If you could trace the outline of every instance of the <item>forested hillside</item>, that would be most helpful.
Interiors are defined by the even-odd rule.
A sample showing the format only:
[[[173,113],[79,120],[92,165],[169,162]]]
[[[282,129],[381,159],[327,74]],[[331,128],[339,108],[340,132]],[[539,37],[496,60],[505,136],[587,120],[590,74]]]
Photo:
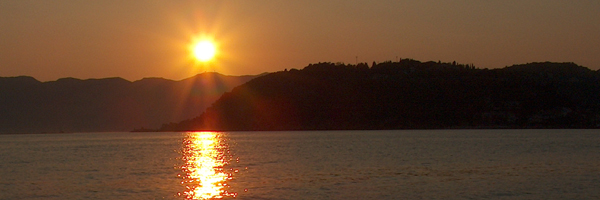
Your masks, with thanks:
[[[572,63],[532,63],[507,67],[500,69],[479,69],[474,66],[454,63],[427,62],[405,59],[399,62],[373,63],[370,67],[365,63],[354,65],[327,63],[312,64],[301,70],[292,69],[274,73],[257,78],[226,93],[198,117],[177,123],[164,124],[160,130],[164,131],[181,130],[312,130],[383,129],[429,129],[452,128],[598,128],[600,124],[600,76],[598,72]]]

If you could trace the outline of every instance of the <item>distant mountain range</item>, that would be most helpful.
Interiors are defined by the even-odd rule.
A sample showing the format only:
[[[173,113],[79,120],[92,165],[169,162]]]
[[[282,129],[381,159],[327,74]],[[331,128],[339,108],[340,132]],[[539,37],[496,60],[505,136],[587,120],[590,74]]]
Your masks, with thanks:
[[[405,59],[398,62],[373,63],[370,67],[365,63],[354,65],[327,63],[312,64],[301,70],[287,70],[258,77],[226,93],[198,117],[176,123],[164,123],[159,131],[215,130],[234,131],[281,130],[353,130],[376,129],[429,129],[454,128],[600,128],[600,73],[572,63],[532,63],[507,67],[500,69],[478,69],[471,65],[453,63],[427,62]]]
[[[32,133],[55,132],[93,132],[116,131],[130,131],[134,129],[150,128],[155,129],[164,123],[175,122],[195,117],[199,115],[225,92],[258,76],[227,76],[216,73],[204,73],[180,81],[176,81],[159,78],[146,78],[132,82],[119,78],[91,79],[83,80],[72,78],[63,78],[56,81],[41,82],[31,77],[24,76],[18,77],[0,77],[0,133]]]

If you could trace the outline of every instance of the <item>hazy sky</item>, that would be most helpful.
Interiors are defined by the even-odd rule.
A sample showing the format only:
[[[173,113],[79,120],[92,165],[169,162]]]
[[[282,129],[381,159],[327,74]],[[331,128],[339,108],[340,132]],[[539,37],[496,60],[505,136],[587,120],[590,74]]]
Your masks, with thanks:
[[[600,0],[458,0],[436,1],[391,0],[361,1],[350,0],[328,1],[317,0],[287,1],[239,0],[235,1],[163,0],[126,1],[120,0],[0,0],[0,77],[30,75],[42,81],[55,80],[62,77],[88,78],[121,77],[132,81],[147,77],[161,77],[178,80],[206,71],[214,71],[231,75],[256,74],[303,67],[310,63],[323,62],[343,62],[348,63],[363,62],[371,63],[406,58],[429,61],[472,63],[481,68],[495,68],[538,61],[573,62],[595,70],[600,68]],[[220,54],[213,62],[207,64],[197,63],[190,57],[189,44],[200,36],[211,37],[217,42]]]

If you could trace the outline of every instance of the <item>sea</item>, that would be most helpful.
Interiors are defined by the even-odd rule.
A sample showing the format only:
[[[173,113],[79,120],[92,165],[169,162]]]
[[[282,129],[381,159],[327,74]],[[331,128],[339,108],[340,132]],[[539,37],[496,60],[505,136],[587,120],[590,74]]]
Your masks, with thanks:
[[[25,134],[0,135],[0,199],[241,199],[271,200],[322,199],[555,199],[600,199],[600,130],[528,130],[398,130],[376,131],[298,131],[266,132],[183,132],[135,133],[126,132],[104,133]]]

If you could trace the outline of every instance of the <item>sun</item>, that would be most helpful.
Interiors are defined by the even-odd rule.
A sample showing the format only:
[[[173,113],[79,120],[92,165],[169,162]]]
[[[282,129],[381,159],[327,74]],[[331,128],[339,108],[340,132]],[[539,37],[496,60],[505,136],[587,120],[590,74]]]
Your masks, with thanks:
[[[196,59],[202,62],[206,62],[211,60],[215,57],[216,53],[216,49],[215,45],[212,41],[206,40],[204,40],[197,43],[193,46],[193,54]]]

